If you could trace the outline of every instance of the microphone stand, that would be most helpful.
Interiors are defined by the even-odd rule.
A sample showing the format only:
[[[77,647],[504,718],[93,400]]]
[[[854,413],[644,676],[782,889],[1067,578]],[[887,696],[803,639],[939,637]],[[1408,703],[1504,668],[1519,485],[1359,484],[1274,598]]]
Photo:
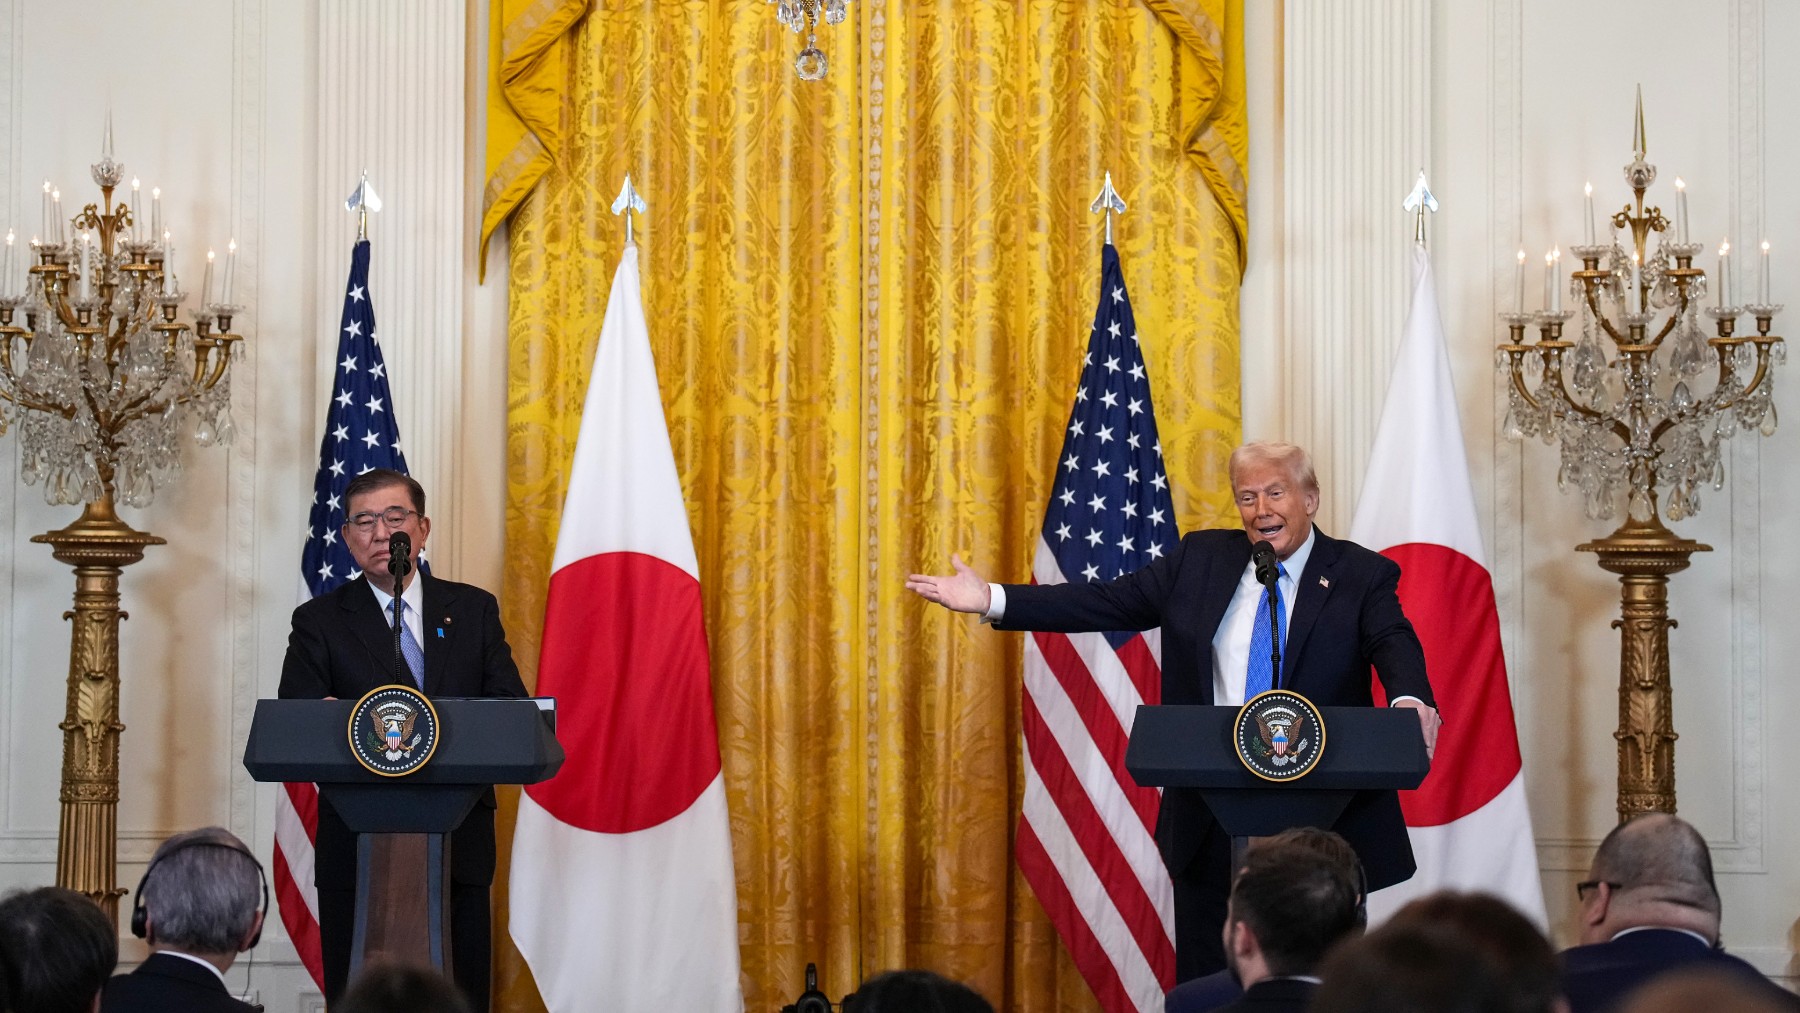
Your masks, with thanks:
[[[1282,631],[1279,626],[1280,618],[1276,608],[1280,593],[1277,576],[1267,583],[1268,604],[1271,632],[1271,688],[1279,688],[1281,683],[1282,664],[1280,647],[1282,636]]]
[[[401,600],[404,578],[411,571],[410,540],[403,534],[397,533],[390,541],[390,552],[387,567],[394,580],[392,633],[394,670],[396,677],[408,673],[408,681],[415,681],[415,685],[422,684],[422,672],[415,680],[410,674],[410,669],[405,660],[402,645],[403,604]]]

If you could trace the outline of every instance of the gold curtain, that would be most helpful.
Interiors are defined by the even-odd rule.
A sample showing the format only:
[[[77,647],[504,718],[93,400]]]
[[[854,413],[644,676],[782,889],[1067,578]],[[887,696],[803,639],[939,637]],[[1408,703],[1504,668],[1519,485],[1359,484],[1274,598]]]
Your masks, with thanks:
[[[626,171],[650,205],[639,226],[646,310],[701,569],[736,861],[747,1008],[772,1011],[797,995],[809,960],[834,998],[879,969],[922,965],[970,982],[1004,1009],[1092,1009],[1094,1002],[1016,870],[1010,849],[1019,801],[1019,641],[915,600],[900,584],[912,569],[944,570],[954,549],[995,579],[1025,580],[1098,293],[1100,221],[1086,210],[1105,170],[1132,206],[1115,232],[1142,335],[1182,530],[1230,521],[1224,462],[1239,436],[1237,294],[1242,246],[1244,131],[1239,69],[1231,63],[1240,0],[972,3],[949,0],[853,0],[848,22],[818,34],[832,65],[824,82],[799,82],[790,66],[799,46],[762,0],[672,4],[599,0],[571,30],[561,117],[568,134],[511,218],[507,627],[530,682],[566,472],[623,225],[605,211]],[[535,997],[514,953],[499,954],[500,1009],[532,1009]]]

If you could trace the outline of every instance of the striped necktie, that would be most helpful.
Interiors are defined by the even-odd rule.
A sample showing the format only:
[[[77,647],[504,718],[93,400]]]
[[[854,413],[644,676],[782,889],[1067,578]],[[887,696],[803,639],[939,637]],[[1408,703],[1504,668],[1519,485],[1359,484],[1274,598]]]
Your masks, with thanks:
[[[400,630],[401,653],[417,687],[423,690],[424,668],[423,650],[410,629],[402,620],[406,606],[404,600],[396,596],[393,600],[393,620]]]

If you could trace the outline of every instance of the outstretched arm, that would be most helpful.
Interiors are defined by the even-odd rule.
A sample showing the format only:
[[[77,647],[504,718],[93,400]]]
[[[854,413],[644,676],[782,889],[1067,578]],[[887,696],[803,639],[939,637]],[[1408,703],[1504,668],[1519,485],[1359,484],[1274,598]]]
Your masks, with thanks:
[[[953,554],[951,560],[955,573],[947,576],[911,574],[905,582],[905,587],[930,601],[934,601],[954,611],[982,614],[988,611],[991,603],[989,583],[975,571],[964,563],[958,554]]]

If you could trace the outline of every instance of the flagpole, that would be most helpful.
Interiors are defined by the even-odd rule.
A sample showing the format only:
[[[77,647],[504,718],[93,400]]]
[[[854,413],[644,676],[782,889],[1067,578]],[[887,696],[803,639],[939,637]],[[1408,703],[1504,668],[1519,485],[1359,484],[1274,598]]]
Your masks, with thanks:
[[[1105,174],[1102,189],[1090,206],[1090,213],[1105,213],[1105,245],[1113,245],[1113,213],[1124,214],[1128,207],[1114,188],[1109,170]]]
[[[647,205],[633,187],[629,173],[626,173],[620,193],[611,206],[611,210],[614,215],[623,215],[625,222],[625,242],[627,246],[635,245],[631,212],[645,213]]]
[[[1426,211],[1434,213],[1438,210],[1439,202],[1428,188],[1425,171],[1421,168],[1414,186],[1403,203],[1403,209],[1414,212],[1414,242],[1421,247],[1426,247],[1425,231]]]
[[[383,202],[369,184],[366,167],[361,172],[359,183],[345,202],[346,211],[356,211],[358,219],[357,242],[367,241],[367,221],[370,212],[381,212]]]

